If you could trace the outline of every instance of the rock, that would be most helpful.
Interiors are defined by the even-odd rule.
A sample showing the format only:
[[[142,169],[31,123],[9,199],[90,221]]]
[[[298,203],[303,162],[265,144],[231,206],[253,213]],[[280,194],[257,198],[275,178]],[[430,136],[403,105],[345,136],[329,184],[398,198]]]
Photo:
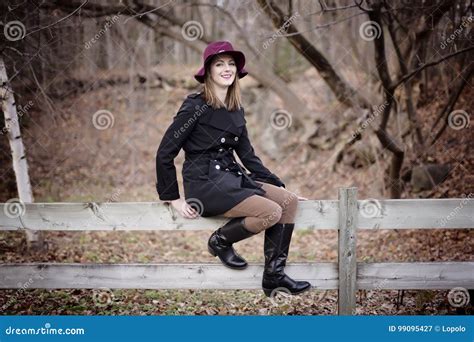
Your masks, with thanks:
[[[425,190],[431,190],[436,186],[442,183],[447,177],[451,169],[448,164],[428,164],[414,167],[412,171],[411,183],[414,192],[417,192]]]
[[[365,168],[376,162],[376,157],[375,153],[374,148],[369,145],[358,144],[348,149],[348,151],[344,154],[343,159],[344,164],[356,169],[361,168]]]

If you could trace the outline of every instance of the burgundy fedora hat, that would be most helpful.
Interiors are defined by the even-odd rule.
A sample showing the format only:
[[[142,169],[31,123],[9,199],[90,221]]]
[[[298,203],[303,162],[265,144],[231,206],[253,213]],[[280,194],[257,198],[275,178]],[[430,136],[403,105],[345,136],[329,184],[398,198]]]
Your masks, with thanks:
[[[244,69],[245,61],[245,55],[240,51],[235,50],[230,42],[226,41],[216,41],[208,44],[204,51],[203,56],[203,65],[194,77],[199,83],[204,83],[205,69],[207,65],[212,59],[216,55],[223,53],[229,54],[234,58],[236,65],[239,78],[245,77],[249,73]]]

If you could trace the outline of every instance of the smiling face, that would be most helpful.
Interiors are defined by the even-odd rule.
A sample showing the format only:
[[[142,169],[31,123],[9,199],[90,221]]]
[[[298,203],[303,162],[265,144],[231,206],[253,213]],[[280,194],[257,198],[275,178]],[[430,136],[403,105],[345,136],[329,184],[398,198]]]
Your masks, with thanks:
[[[236,64],[234,60],[230,55],[223,54],[221,55],[217,55],[212,61],[210,65],[210,75],[212,80],[217,86],[225,88],[230,86],[234,81],[236,76],[237,68]]]

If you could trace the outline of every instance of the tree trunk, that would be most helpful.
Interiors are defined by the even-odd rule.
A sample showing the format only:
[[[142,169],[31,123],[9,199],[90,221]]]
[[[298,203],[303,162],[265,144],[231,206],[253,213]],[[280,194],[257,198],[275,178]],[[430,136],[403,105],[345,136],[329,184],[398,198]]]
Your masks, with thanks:
[[[20,202],[20,206],[13,209],[15,215],[21,216],[24,209],[24,203],[33,203],[33,196],[29,177],[27,160],[25,156],[25,151],[20,132],[19,120],[12,89],[9,83],[3,58],[0,55],[0,81],[2,85],[0,89],[0,99],[2,103],[2,110],[4,114],[6,127],[8,128],[8,135],[12,156],[12,162],[17,184],[18,193]],[[25,230],[29,250],[42,250],[45,246],[41,232],[37,231]]]
[[[257,0],[261,7],[272,21],[274,26],[280,30],[286,28],[285,32],[293,35],[286,37],[289,41],[301,54],[305,58],[316,68],[323,79],[333,92],[338,100],[347,107],[354,107],[358,106],[364,108],[368,108],[369,104],[367,100],[363,98],[360,94],[341,78],[333,68],[331,64],[322,53],[313,46],[296,28],[292,23],[290,19],[285,20],[283,11],[271,0]]]
[[[367,12],[372,24],[376,26],[374,29],[380,28],[381,31],[380,36],[374,39],[374,53],[376,68],[383,87],[384,97],[384,104],[380,126],[375,132],[383,148],[392,152],[392,160],[389,175],[389,185],[391,198],[400,198],[402,190],[402,185],[400,175],[400,171],[403,164],[404,156],[404,150],[394,138],[392,138],[388,132],[388,124],[393,103],[393,99],[394,89],[393,89],[385,51],[385,46],[383,24],[382,24],[380,7],[377,7],[373,10]]]

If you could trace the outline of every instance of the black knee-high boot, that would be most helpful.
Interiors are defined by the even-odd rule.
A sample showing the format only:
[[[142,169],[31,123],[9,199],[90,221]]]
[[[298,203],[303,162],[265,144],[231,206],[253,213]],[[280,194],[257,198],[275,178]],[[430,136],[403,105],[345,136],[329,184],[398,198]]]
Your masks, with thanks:
[[[216,230],[209,239],[208,244],[208,249],[211,254],[218,257],[222,262],[226,266],[233,269],[245,269],[248,265],[246,260],[236,253],[232,245],[234,243],[240,241],[256,234],[246,229],[243,224],[244,218],[240,217],[238,218],[233,218],[223,226]]]
[[[265,265],[262,282],[262,287],[266,296],[270,296],[274,290],[279,288],[283,291],[288,291],[292,294],[298,294],[310,289],[311,285],[308,281],[295,281],[284,273],[284,270],[288,256],[289,248],[295,223],[287,224],[278,223],[265,230],[264,250],[265,260]]]

